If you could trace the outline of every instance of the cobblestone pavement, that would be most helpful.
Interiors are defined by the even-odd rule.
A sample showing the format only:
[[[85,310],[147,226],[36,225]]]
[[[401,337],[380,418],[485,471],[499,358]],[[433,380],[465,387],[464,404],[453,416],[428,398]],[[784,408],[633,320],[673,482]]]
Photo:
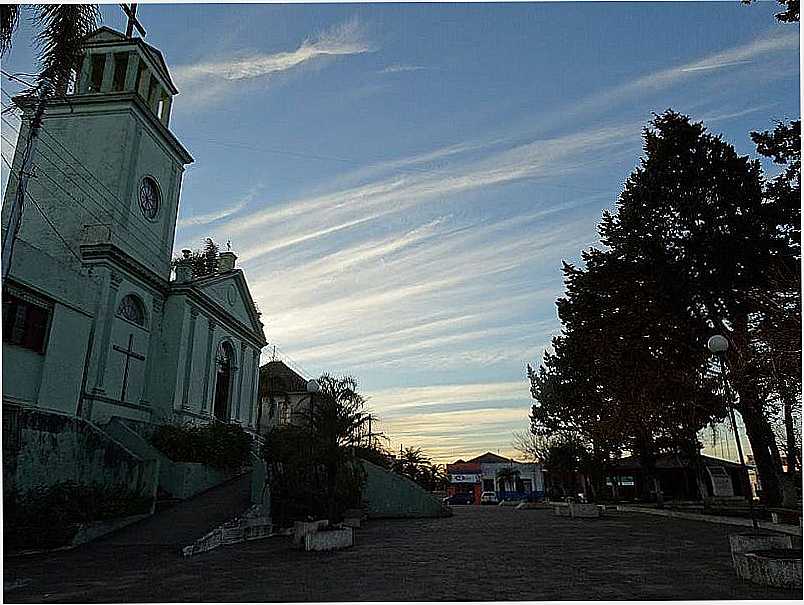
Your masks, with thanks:
[[[727,536],[738,529],[730,526],[615,512],[601,519],[556,518],[549,510],[516,510],[506,507],[455,507],[454,517],[438,519],[368,521],[356,534],[356,547],[333,553],[305,553],[291,549],[290,538],[280,537],[225,547],[188,559],[179,558],[178,545],[122,543],[111,540],[45,556],[9,557],[4,562],[5,602],[346,601],[524,600],[663,599],[801,599],[801,591],[764,588],[738,580],[732,570]]]

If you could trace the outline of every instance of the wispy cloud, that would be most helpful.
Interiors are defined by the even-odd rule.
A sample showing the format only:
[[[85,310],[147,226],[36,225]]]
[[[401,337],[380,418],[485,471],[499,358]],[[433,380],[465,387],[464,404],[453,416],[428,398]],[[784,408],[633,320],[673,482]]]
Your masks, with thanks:
[[[302,241],[350,226],[357,221],[373,220],[431,200],[526,179],[546,179],[568,175],[592,164],[606,161],[626,144],[632,144],[635,136],[639,137],[640,125],[635,123],[589,129],[558,137],[536,140],[487,155],[481,159],[464,163],[451,169],[392,177],[313,197],[294,200],[281,205],[229,221],[226,226],[228,233],[239,234],[306,214],[337,211],[342,214],[355,215],[339,225],[323,229],[316,227],[307,234],[294,237]],[[273,244],[263,244],[245,253],[250,259],[275,249]]]
[[[563,289],[559,262],[598,240],[595,229],[600,210],[617,197],[617,186],[596,184],[603,172],[638,156],[646,111],[643,116],[609,122],[599,118],[588,128],[579,120],[562,130],[543,114],[510,136],[457,141],[389,160],[371,161],[306,194],[275,200],[250,213],[235,211],[221,218],[214,213],[182,220],[210,220],[219,239],[234,238],[255,298],[263,309],[269,337],[309,370],[353,373],[386,387],[366,391],[387,432],[397,444],[419,445],[441,462],[498,448],[510,456],[510,430],[527,426],[530,400],[523,364],[537,361],[557,327],[554,302]],[[562,110],[568,125],[581,110],[594,115],[686,81],[712,82],[734,69],[798,45],[797,36],[785,35],[758,40],[648,74],[594,94]],[[321,54],[297,53],[303,46],[323,48],[324,35],[271,62],[220,66],[214,77],[225,84],[297,69]],[[706,121],[726,120],[761,108],[737,106],[730,114],[713,100],[700,110],[715,109]],[[529,180],[527,203],[512,203],[508,193]],[[399,64],[386,66],[384,73],[415,71],[424,66]],[[536,136],[534,128],[547,122],[552,130],[549,136]],[[468,374],[475,383],[459,384]]]
[[[395,73],[408,72],[419,71],[428,69],[428,67],[420,65],[402,64],[397,64],[393,65],[389,65],[378,72],[384,74]]]
[[[179,218],[177,224],[177,228],[185,228],[209,224],[229,217],[237,213],[241,210],[249,203],[254,200],[257,194],[257,190],[253,189],[239,201],[232,205],[211,212]]]
[[[294,50],[271,53],[254,54],[224,61],[203,61],[193,64],[179,66],[172,70],[180,88],[193,93],[187,95],[190,101],[199,98],[206,101],[231,88],[231,84],[238,81],[272,77],[282,73],[295,70],[318,59],[326,57],[339,57],[362,54],[374,50],[374,46],[368,39],[364,28],[358,19],[353,18],[322,32],[315,37],[306,39]]]
[[[701,75],[709,72],[752,62],[759,57],[785,50],[797,49],[799,44],[799,36],[797,32],[780,34],[774,31],[764,37],[758,38],[748,43],[718,52],[691,62],[651,73],[593,95],[569,110],[570,112],[608,107],[647,92],[664,89],[683,80]]]

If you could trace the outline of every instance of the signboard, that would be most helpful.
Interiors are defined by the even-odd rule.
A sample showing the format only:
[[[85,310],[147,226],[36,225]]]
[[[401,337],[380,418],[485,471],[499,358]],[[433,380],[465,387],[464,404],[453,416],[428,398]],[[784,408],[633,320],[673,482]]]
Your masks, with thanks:
[[[713,490],[713,496],[734,496],[733,484],[729,475],[723,466],[706,466],[707,470],[711,478]]]
[[[450,474],[450,483],[478,483],[480,480],[480,475],[474,474]]]

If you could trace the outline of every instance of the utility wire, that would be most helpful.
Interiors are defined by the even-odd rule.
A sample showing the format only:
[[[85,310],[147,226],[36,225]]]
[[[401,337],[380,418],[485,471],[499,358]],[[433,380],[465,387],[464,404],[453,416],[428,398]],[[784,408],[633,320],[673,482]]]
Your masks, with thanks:
[[[353,164],[366,167],[381,167],[385,164],[393,164],[396,160],[373,160],[367,163],[359,159],[320,155],[304,152],[297,152],[273,148],[251,146],[239,143],[220,141],[212,139],[198,139],[204,142],[224,147],[281,155],[303,159],[330,161]],[[440,177],[450,176],[450,171],[397,166],[388,168],[392,171],[425,174]],[[592,194],[609,195],[611,191],[605,190],[545,183],[541,183],[540,186],[570,191],[574,190],[580,192]],[[576,166],[584,166],[600,162],[601,158],[596,158],[587,162],[578,164]],[[530,179],[539,179],[537,175]]]
[[[85,209],[89,213],[91,217],[100,222],[103,220],[95,214],[91,209],[86,206],[69,191],[63,187],[60,183],[51,177],[46,170],[41,170],[40,172],[36,173],[36,169],[41,167],[34,162],[33,166],[35,173],[43,175],[50,181],[62,192],[68,196],[78,205]],[[40,186],[51,195],[55,197],[55,192],[40,181]],[[140,240],[136,240],[141,244],[147,247],[146,243]],[[128,233],[136,239],[132,231]],[[3,137],[2,137],[5,142],[9,142]]]
[[[68,250],[76,259],[79,263],[83,264],[81,257],[76,253],[49,218],[33,196],[28,192],[26,192],[25,197],[30,200],[45,221]],[[6,157],[0,154],[0,156],[8,168],[10,172],[15,172]]]
[[[9,73],[4,70],[0,69],[0,73],[9,79],[28,86],[36,86],[33,83],[27,82],[23,80],[18,77],[20,75],[26,75],[32,77],[36,77],[35,75],[25,74],[24,73],[12,74]]]
[[[107,210],[92,194],[84,188],[69,174],[60,167],[46,154],[40,154],[40,157],[45,158],[51,166],[55,168],[83,193],[87,196],[88,201],[92,202],[102,213]],[[141,231],[142,236],[150,238],[146,240],[139,237],[135,231],[129,229],[128,231],[131,237],[151,251],[161,255],[163,251],[161,244],[155,237],[147,231]],[[102,222],[102,219],[96,215],[79,200],[66,190],[45,171],[42,173],[65,193],[85,209],[97,220]],[[39,140],[60,160],[66,164],[70,163],[62,156],[49,144],[43,139]],[[53,140],[56,140],[43,128],[39,131],[43,133]],[[4,118],[0,117],[9,127],[14,127]],[[124,207],[123,203],[115,195],[114,197],[119,203],[121,207]],[[98,188],[93,188],[96,194],[102,195]],[[7,144],[12,145],[4,136],[3,139]],[[129,214],[138,217],[135,213],[129,210]],[[92,176],[84,165],[81,166]],[[40,167],[41,163],[35,165]]]
[[[67,189],[50,175],[46,169],[42,169],[41,174],[55,185],[57,189],[68,196],[78,205],[88,212],[92,218],[101,223],[105,220],[99,216],[81,200],[77,198]],[[128,229],[128,235],[151,252],[161,254],[162,250],[157,247],[154,249],[154,244],[139,238],[134,231]],[[51,160],[47,158],[49,163],[74,184],[84,193],[86,193],[74,179]],[[101,212],[107,211],[101,204],[90,196],[86,199],[97,206]],[[53,196],[54,190],[47,188],[40,180],[40,184]],[[33,163],[33,169],[44,168],[38,163]],[[4,136],[0,135],[3,141],[10,145],[8,140]],[[43,154],[39,157],[46,157]]]

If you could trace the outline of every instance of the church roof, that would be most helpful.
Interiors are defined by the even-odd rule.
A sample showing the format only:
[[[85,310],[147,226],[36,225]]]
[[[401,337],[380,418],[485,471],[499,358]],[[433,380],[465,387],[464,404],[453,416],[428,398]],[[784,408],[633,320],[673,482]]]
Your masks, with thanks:
[[[114,44],[129,43],[137,45],[143,50],[145,55],[152,61],[165,82],[171,90],[172,95],[179,92],[172,80],[166,63],[162,54],[158,49],[147,43],[141,38],[128,38],[122,33],[106,26],[102,26],[90,34],[85,39],[85,44],[89,46],[96,46],[110,43]]]
[[[252,297],[242,270],[236,268],[230,271],[216,273],[212,275],[201,277],[188,282],[171,282],[171,290],[177,292],[190,290],[197,296],[201,297],[230,316],[232,320],[238,321],[236,317],[229,312],[223,304],[212,295],[215,285],[222,282],[229,281],[233,282],[243,302],[243,306],[248,316],[251,331],[256,334],[263,344],[267,344],[263,326],[255,303]]]
[[[293,369],[280,360],[273,360],[260,367],[260,391],[261,395],[271,392],[279,392],[283,393],[298,392],[306,392],[307,380]]]

